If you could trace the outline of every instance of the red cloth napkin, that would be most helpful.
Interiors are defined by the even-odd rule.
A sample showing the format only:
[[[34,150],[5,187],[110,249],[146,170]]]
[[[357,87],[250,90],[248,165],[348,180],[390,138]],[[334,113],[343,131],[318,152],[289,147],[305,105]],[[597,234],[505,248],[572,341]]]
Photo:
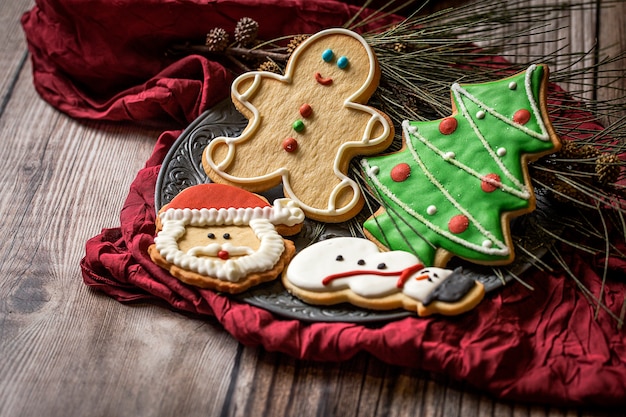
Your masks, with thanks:
[[[557,269],[555,273],[529,272],[523,277],[535,290],[513,284],[489,294],[475,310],[458,317],[407,318],[375,326],[346,323],[308,323],[280,318],[266,311],[208,291],[184,285],[150,261],[147,252],[155,231],[154,190],[161,162],[180,131],[170,131],[161,135],[151,156],[133,182],[120,216],[120,228],[106,229],[88,241],[81,265],[85,284],[123,302],[141,301],[164,302],[175,310],[217,319],[240,343],[287,353],[298,358],[340,362],[364,350],[388,363],[440,373],[465,382],[500,398],[560,405],[626,405],[626,331],[616,329],[616,322],[601,310],[599,316],[572,279]],[[201,38],[211,27],[225,25],[231,30],[239,17],[248,16],[258,20],[266,40],[281,34],[308,32],[342,24],[355,9],[333,0],[307,1],[292,0],[187,2],[143,0],[121,1],[41,0],[22,19],[32,55],[35,86],[44,99],[60,110],[78,118],[143,121],[164,119],[184,124],[227,95],[229,75],[220,64],[196,55],[169,63],[162,53],[172,41]],[[564,260],[596,297],[600,295],[611,311],[619,315],[626,292],[626,261],[609,258],[609,279],[603,287],[600,274],[605,258],[575,253],[563,246]],[[623,240],[612,243],[626,251]]]
[[[220,26],[232,35],[236,24],[241,17],[251,17],[259,23],[259,39],[268,40],[291,34],[314,33],[324,28],[342,26],[359,8],[337,0],[215,0],[208,2],[204,0],[177,1],[173,0],[37,0],[34,8],[22,16],[22,23],[32,58],[35,87],[42,98],[58,109],[75,118],[135,121],[175,121],[183,126],[195,119],[200,113],[228,96],[231,76],[221,64],[198,54],[181,59],[165,52],[174,45],[191,41],[203,45],[208,30]],[[380,19],[376,24],[389,23],[392,18]]]

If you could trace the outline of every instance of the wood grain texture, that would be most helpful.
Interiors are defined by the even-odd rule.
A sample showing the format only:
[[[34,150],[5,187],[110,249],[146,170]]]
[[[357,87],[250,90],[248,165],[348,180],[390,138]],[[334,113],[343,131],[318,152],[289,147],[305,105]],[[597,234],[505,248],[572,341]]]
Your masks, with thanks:
[[[122,305],[83,286],[78,266],[87,240],[103,228],[117,226],[120,211],[130,183],[151,152],[160,131],[126,125],[78,122],[61,114],[42,101],[33,88],[19,16],[32,5],[30,0],[0,2],[0,91],[5,104],[0,113],[0,158],[8,175],[0,177],[0,213],[4,214],[0,229],[0,416],[347,416],[529,416],[623,416],[622,410],[596,410],[548,407],[498,401],[462,383],[427,373],[389,365],[363,353],[343,363],[315,363],[240,345],[214,321],[191,318],[154,305]],[[561,29],[529,37],[524,53],[534,54],[543,45],[530,41],[551,36],[559,47],[586,50],[595,42],[596,29],[606,54],[623,54],[626,44],[625,23],[626,2],[616,5],[618,11],[580,12],[554,22]],[[624,60],[612,64],[615,85],[625,86]],[[618,97],[614,88],[596,92],[603,97]],[[560,65],[590,65],[586,55],[582,61]],[[548,0],[528,0],[529,6]],[[580,94],[595,94],[593,88]]]

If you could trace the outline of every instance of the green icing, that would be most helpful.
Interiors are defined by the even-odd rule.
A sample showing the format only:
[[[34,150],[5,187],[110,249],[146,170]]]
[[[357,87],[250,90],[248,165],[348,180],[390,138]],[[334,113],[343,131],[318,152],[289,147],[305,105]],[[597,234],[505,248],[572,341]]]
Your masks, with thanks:
[[[543,67],[531,66],[527,71],[506,79],[487,83],[458,86],[453,86],[453,97],[456,113],[452,116],[458,123],[454,133],[446,135],[439,132],[440,120],[424,122],[405,122],[403,126],[406,145],[399,152],[362,159],[362,163],[374,192],[382,199],[385,210],[365,221],[364,228],[384,245],[393,250],[404,250],[414,253],[427,265],[432,265],[437,248],[443,248],[464,258],[480,262],[509,260],[511,251],[507,246],[500,213],[528,209],[532,191],[524,183],[522,155],[547,152],[554,148],[542,120],[538,111],[540,86],[544,75]],[[455,215],[465,215],[469,220],[469,226],[462,233],[450,233],[447,222]],[[411,168],[411,175],[401,183],[391,180],[391,170],[400,163],[407,163]],[[498,175],[503,186],[487,193],[481,189],[481,177],[491,174]],[[529,110],[531,118],[523,127],[512,122],[515,113],[521,109]],[[436,207],[436,213],[429,213],[429,207]],[[478,112],[484,112],[484,118],[478,118]],[[515,82],[516,88],[510,88],[510,82]],[[502,149],[507,151],[503,154],[498,151]]]

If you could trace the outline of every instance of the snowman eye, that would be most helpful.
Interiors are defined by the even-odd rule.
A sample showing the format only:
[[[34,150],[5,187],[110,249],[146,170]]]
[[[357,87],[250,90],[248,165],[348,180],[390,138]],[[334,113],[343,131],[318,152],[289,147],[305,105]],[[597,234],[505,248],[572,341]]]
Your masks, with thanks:
[[[385,263],[381,263],[377,265],[377,269],[382,270],[382,269],[386,269],[387,267]]]
[[[337,61],[337,65],[340,69],[344,69],[348,67],[349,63],[349,61],[347,57],[345,56],[341,56]]]
[[[231,237],[232,236],[228,233],[224,233],[223,236],[223,237],[225,240],[229,240]]]
[[[331,62],[334,57],[334,52],[331,50],[333,49],[325,49],[322,54],[322,58],[324,62]]]
[[[343,261],[344,259],[342,255],[337,255],[336,260],[337,261]]]
[[[436,278],[440,278],[437,276],[439,275],[435,273],[434,275],[433,273],[433,277]]]
[[[207,236],[210,239],[215,239],[215,234],[213,233],[208,233]]]
[[[361,265],[365,265],[365,261],[362,259],[361,259],[357,261],[357,264],[363,266]]]

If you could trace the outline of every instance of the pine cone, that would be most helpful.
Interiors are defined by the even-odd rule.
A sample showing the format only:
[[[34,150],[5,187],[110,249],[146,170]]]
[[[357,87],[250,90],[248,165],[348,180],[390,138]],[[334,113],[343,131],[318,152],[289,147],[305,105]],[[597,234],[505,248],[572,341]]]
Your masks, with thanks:
[[[282,72],[278,64],[277,65],[274,61],[268,60],[264,62],[258,67],[258,71],[263,71],[270,72],[278,74],[281,74]]]
[[[225,50],[228,46],[229,42],[229,35],[224,29],[220,28],[214,28],[208,33],[206,39],[205,44],[210,52],[221,52]]]
[[[576,189],[572,186],[564,182],[560,181],[554,185],[552,194],[557,201],[564,203],[570,202],[571,200],[575,200],[580,201],[584,196]]]
[[[583,159],[590,159],[597,158],[601,153],[596,148],[591,145],[582,145],[579,149],[580,158]]]
[[[407,44],[403,43],[395,43],[393,46],[393,50],[398,53],[402,53],[406,52],[407,48]]]
[[[256,21],[248,17],[243,17],[237,22],[234,35],[237,42],[243,46],[248,46],[252,44],[257,38],[259,26]]]
[[[292,38],[289,42],[287,46],[287,52],[290,56],[291,55],[297,47],[305,41],[309,36],[307,35],[297,35]]]
[[[563,140],[561,149],[559,152],[559,156],[565,159],[576,159],[579,157],[578,152],[578,148],[579,146],[575,143],[571,141],[564,141]]]
[[[621,171],[621,167],[620,166],[621,162],[618,156],[613,154],[608,153],[604,153],[599,156],[597,160],[595,169],[598,176],[599,182],[605,185],[617,182]]]

